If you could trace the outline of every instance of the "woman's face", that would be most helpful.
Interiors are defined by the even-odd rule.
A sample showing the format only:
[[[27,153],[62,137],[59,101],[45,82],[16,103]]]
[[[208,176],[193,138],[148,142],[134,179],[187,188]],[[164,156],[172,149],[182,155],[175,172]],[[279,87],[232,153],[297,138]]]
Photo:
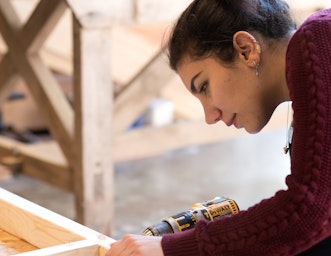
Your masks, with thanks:
[[[213,124],[219,121],[223,121],[228,126],[234,126],[238,129],[243,128],[250,133],[255,133],[260,131],[266,124],[269,120],[275,108],[274,101],[272,98],[272,93],[268,92],[268,86],[262,84],[262,79],[256,75],[256,69],[239,61],[230,67],[226,67],[212,57],[194,61],[189,58],[185,58],[181,63],[177,71],[185,86],[194,96],[198,98],[204,109],[206,124]]]

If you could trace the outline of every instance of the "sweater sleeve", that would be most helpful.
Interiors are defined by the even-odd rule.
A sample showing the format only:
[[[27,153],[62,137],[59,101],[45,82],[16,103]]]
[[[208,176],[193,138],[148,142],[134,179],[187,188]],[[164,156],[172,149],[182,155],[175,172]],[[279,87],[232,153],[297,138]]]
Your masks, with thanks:
[[[307,249],[327,237],[331,235],[331,10],[324,10],[310,17],[297,31],[293,36],[288,46],[286,64],[286,75],[294,112],[294,129],[291,153],[291,174],[286,178],[287,190],[278,191],[273,197],[264,200],[252,207],[233,216],[218,219],[211,222],[201,221],[197,224],[195,229],[180,233],[167,235],[162,238],[162,247],[165,255],[177,256],[182,255],[220,255],[225,256],[260,255],[295,255]]]

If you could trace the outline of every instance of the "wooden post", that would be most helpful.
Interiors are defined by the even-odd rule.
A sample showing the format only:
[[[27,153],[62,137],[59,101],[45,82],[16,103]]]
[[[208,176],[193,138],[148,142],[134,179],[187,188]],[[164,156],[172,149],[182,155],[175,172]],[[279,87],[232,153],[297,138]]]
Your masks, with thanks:
[[[109,22],[103,20],[104,17],[110,17],[112,13],[104,13],[101,9],[94,11],[95,5],[91,7],[91,1],[68,1],[73,11],[74,71],[74,95],[75,129],[74,137],[75,153],[74,189],[76,197],[76,211],[77,221],[104,234],[110,235],[111,231],[114,204],[113,159],[112,121],[113,111],[113,89],[110,71],[111,57],[110,51],[111,47],[110,26]],[[109,11],[109,0],[97,2]]]

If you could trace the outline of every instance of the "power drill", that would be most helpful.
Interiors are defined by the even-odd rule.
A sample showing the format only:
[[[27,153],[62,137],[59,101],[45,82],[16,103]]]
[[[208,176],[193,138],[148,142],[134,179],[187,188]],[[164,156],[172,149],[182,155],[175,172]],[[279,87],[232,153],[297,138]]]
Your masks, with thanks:
[[[172,216],[164,219],[158,224],[149,227],[144,230],[142,234],[148,236],[163,236],[164,234],[181,232],[193,228],[198,221],[204,219],[210,221],[224,216],[238,213],[239,209],[235,201],[228,198],[222,197],[216,197],[211,200],[200,203],[193,204],[189,210]]]

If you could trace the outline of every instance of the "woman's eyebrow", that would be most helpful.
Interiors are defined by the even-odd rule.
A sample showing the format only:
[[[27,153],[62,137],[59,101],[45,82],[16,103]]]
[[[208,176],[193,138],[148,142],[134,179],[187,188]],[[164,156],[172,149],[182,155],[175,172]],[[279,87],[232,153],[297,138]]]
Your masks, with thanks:
[[[190,86],[191,90],[191,91],[193,94],[197,93],[197,88],[196,88],[194,83],[195,83],[196,78],[198,78],[198,76],[202,73],[200,72],[194,76],[191,80]]]

